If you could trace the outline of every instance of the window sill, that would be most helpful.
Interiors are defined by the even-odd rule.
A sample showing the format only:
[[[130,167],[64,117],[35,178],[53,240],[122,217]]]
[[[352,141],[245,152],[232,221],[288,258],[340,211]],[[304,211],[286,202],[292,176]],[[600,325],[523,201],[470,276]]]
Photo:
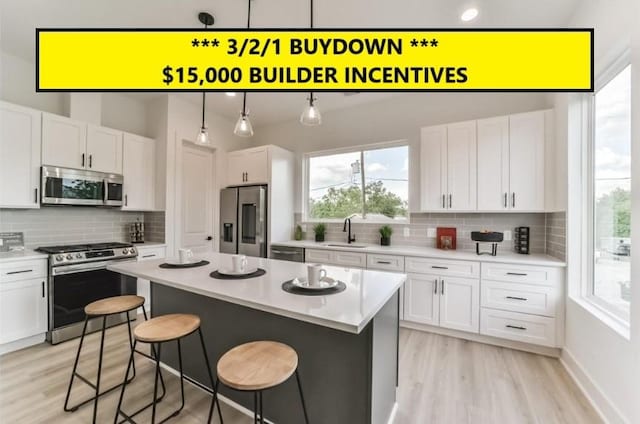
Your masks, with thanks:
[[[630,328],[629,323],[614,315],[607,311],[599,305],[585,297],[570,295],[568,298],[581,307],[626,340],[630,340]]]

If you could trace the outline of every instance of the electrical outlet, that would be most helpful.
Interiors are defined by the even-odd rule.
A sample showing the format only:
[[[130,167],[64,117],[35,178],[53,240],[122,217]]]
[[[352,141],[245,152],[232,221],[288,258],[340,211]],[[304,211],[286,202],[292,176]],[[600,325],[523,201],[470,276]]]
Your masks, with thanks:
[[[403,230],[403,236],[406,238],[410,237],[410,228],[408,227],[404,227]]]
[[[504,242],[505,241],[511,241],[512,239],[512,231],[510,230],[505,230],[503,233]]]
[[[428,228],[427,231],[427,237],[430,238],[435,238],[437,233],[435,228]]]

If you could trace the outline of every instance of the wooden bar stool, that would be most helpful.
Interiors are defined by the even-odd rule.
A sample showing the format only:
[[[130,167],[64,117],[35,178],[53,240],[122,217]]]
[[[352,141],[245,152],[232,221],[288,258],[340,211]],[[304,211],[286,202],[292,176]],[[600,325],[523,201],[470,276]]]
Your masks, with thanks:
[[[144,307],[145,300],[143,297],[132,295],[119,296],[101,299],[86,305],[84,309],[85,315],[85,320],[67,392],[64,406],[64,410],[68,412],[75,412],[79,407],[94,401],[93,420],[95,424],[97,415],[98,401],[101,396],[114,390],[123,384],[116,385],[100,393],[100,387],[106,326],[108,317],[115,314],[127,313],[127,322],[129,337],[129,343],[132,355],[135,350],[132,336],[131,323],[128,313],[142,307],[145,319],[146,321],[147,317]],[[102,318],[101,337],[98,364],[97,378],[95,384],[77,372],[77,368],[83,344],[87,331],[88,322],[95,318]],[[95,395],[73,406],[69,406],[69,400],[73,384],[76,377],[95,390]],[[130,381],[135,377],[135,367],[134,365],[132,375],[129,379],[129,369],[124,377]],[[146,356],[143,352],[136,352]],[[164,381],[163,383],[163,397],[164,395]]]
[[[264,423],[262,392],[282,384],[295,374],[306,424],[309,423],[307,412],[298,370],[298,356],[295,350],[286,344],[270,341],[256,341],[237,346],[225,353],[218,362],[217,367],[218,381],[230,388],[240,391],[252,391],[254,395],[254,423]],[[217,397],[218,388],[216,384],[213,397]]]
[[[152,346],[157,345],[155,359],[156,364],[153,401],[129,415],[121,409],[126,387],[129,382],[127,376],[133,363],[133,351],[132,351],[122,387],[114,422],[117,423],[120,415],[125,418],[122,422],[135,423],[133,417],[152,406],[152,424],[155,424],[156,404],[161,400],[157,398],[158,392],[158,377],[162,378],[160,371],[161,349],[163,343],[177,341],[181,391],[181,406],[159,423],[163,423],[179,414],[184,406],[184,378],[182,360],[181,339],[198,331],[203,353],[214,394],[207,422],[210,422],[214,408],[214,403],[217,403],[220,421],[222,424],[222,417],[215,390],[215,385],[200,325],[201,321],[198,316],[190,314],[169,314],[153,318],[137,326],[134,330],[134,351],[138,342],[148,343]]]

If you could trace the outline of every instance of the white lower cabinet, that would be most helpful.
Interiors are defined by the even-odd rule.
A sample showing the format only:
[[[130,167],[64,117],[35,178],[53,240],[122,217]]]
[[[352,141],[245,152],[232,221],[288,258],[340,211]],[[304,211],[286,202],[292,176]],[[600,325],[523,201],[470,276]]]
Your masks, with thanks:
[[[166,246],[152,246],[137,246],[138,254],[138,261],[153,260],[161,259],[166,257]],[[150,310],[150,303],[151,299],[150,292],[150,281],[142,278],[138,278],[137,283],[137,294],[145,298],[145,307],[148,313]]]
[[[356,268],[365,268],[367,263],[366,258],[366,254],[362,253],[346,251],[327,250],[317,249],[305,249],[305,262],[315,262],[329,265],[342,266]]]
[[[556,334],[556,320],[552,318],[522,313],[502,311],[488,308],[482,308],[481,313],[481,334],[523,342],[551,347],[557,347]]]
[[[407,274],[407,278],[404,288],[404,320],[419,323],[433,325],[439,325],[439,304],[438,284],[439,280],[437,276],[433,276],[417,274]]]

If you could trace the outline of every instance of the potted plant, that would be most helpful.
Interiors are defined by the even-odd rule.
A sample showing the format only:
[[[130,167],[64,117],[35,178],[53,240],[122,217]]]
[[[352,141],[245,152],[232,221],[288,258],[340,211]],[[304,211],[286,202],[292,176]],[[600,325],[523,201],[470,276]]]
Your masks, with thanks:
[[[383,246],[389,246],[390,244],[390,239],[393,232],[393,229],[388,225],[383,225],[379,230],[381,236],[381,240],[380,244]]]
[[[323,242],[325,239],[326,229],[326,225],[323,223],[319,223],[315,225],[314,224],[313,230],[315,234],[315,241],[318,242]]]

